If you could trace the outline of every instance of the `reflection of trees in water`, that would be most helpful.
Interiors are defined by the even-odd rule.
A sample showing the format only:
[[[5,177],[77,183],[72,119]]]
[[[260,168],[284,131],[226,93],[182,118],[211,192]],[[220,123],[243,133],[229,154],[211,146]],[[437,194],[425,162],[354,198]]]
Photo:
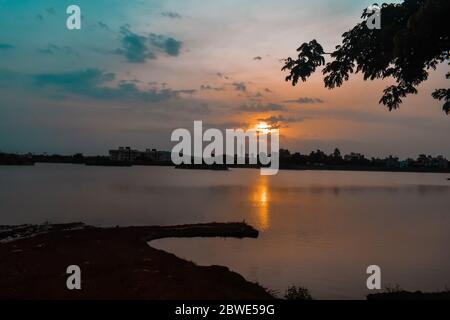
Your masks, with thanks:
[[[322,186],[300,187],[279,187],[271,189],[271,194],[284,194],[284,195],[301,193],[310,194],[332,194],[338,197],[340,194],[377,193],[390,193],[388,194],[397,193],[417,193],[421,194],[450,193],[450,186],[442,185],[401,185],[397,186],[336,186],[332,187]]]

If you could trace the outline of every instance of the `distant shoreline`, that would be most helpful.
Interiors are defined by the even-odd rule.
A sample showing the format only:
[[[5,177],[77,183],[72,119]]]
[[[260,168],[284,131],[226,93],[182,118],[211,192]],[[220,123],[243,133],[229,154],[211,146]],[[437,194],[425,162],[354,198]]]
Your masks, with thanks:
[[[233,169],[260,169],[260,166],[250,165],[240,165],[216,166],[198,165],[198,169],[195,165],[177,166],[170,162],[158,163],[136,163],[114,162],[84,163],[80,163],[57,161],[37,161],[32,163],[12,163],[8,164],[0,163],[0,166],[32,166],[35,164],[66,164],[85,165],[93,167],[124,167],[143,166],[166,167],[171,167],[182,170],[199,170],[224,171],[228,170],[224,168]],[[450,173],[450,169],[424,168],[391,168],[369,167],[347,166],[280,166],[279,170],[306,171],[350,171],[373,172],[380,172],[411,173]]]
[[[409,158],[402,160],[392,155],[383,158],[375,157],[367,158],[364,154],[352,152],[343,156],[337,147],[332,154],[327,154],[320,150],[313,151],[309,154],[302,154],[298,152],[292,153],[284,148],[279,150],[276,164],[263,165],[258,156],[247,155],[240,157],[223,155],[208,159],[189,157],[181,164],[176,165],[172,160],[173,154],[168,151],[159,151],[155,149],[147,149],[143,151],[135,150],[128,147],[120,147],[116,150],[109,150],[109,155],[102,155],[84,156],[81,152],[71,155],[49,154],[34,154],[30,153],[24,154],[4,153],[0,152],[0,165],[33,165],[37,163],[64,163],[81,164],[89,166],[129,167],[138,165],[143,166],[169,166],[177,169],[208,170],[222,170],[226,171],[233,168],[252,168],[261,169],[265,167],[282,170],[328,170],[351,171],[382,172],[442,173],[450,173],[450,162],[442,155],[433,156],[420,153],[416,159]],[[221,160],[222,164],[216,162],[217,158]]]

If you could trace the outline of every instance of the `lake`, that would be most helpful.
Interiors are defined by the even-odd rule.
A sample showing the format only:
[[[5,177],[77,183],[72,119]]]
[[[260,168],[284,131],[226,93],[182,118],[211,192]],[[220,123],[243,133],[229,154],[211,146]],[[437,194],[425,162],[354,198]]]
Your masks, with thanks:
[[[168,167],[94,167],[60,164],[39,164],[29,167],[0,167],[0,224],[41,223],[47,221],[54,223],[80,221],[97,226],[162,225],[208,222],[245,221],[261,231],[258,239],[163,239],[152,242],[154,246],[201,265],[223,264],[247,278],[281,294],[291,284],[307,287],[315,298],[328,299],[363,299],[369,292],[366,286],[366,267],[373,264],[381,266],[383,287],[399,285],[403,289],[428,291],[444,289],[450,285],[450,182],[447,174],[326,171],[281,171],[275,176],[262,177],[257,169],[235,169],[228,171],[179,170]]]

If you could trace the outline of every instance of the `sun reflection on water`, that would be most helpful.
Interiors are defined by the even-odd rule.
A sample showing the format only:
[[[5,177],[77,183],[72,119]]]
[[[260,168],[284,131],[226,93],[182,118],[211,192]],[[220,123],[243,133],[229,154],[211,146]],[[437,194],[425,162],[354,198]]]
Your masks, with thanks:
[[[256,209],[256,222],[257,226],[256,226],[258,230],[263,231],[267,230],[270,226],[269,215],[269,207],[270,197],[268,183],[266,176],[260,176],[257,182],[252,190],[251,196],[251,200],[253,205]]]

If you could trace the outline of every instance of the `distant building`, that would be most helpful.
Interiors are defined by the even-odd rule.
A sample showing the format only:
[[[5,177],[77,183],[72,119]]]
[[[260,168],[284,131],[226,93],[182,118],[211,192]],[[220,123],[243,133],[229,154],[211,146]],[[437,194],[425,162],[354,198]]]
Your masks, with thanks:
[[[449,166],[448,160],[441,155],[440,155],[435,158],[431,157],[433,156],[428,156],[424,154],[420,154],[418,160],[417,158],[416,164],[421,167],[431,167],[443,169],[447,169]]]
[[[389,157],[384,159],[384,164],[385,162],[386,167],[391,168],[399,168],[400,166],[399,158],[395,157],[394,158],[391,154]]]
[[[414,160],[409,158],[408,159],[400,161],[399,163],[399,167],[403,169],[409,168],[414,162]]]
[[[352,153],[345,155],[344,158],[345,161],[354,161],[363,160],[365,158],[363,154],[357,153],[352,152]]]
[[[141,155],[141,152],[137,150],[134,150],[129,147],[119,147],[119,149],[115,150],[109,150],[110,159],[113,161],[124,161],[131,162],[133,161]]]
[[[109,156],[112,161],[123,161],[132,162],[138,160],[142,161],[159,162],[164,162],[171,161],[171,152],[165,151],[159,151],[156,149],[149,149],[149,148],[144,151],[134,150],[129,147],[120,147],[115,150],[109,150]]]
[[[171,152],[167,151],[158,151],[157,153],[158,161],[161,161],[166,162],[171,161]]]
[[[432,157],[424,154],[420,154],[416,162],[417,165],[421,167],[431,167],[432,165]]]
[[[158,151],[155,149],[146,149],[145,153],[143,155],[144,158],[148,160],[154,161],[158,161]]]
[[[442,169],[447,169],[448,167],[448,162],[446,158],[445,158],[441,155],[440,155],[433,159],[433,162],[434,166],[435,166]]]

